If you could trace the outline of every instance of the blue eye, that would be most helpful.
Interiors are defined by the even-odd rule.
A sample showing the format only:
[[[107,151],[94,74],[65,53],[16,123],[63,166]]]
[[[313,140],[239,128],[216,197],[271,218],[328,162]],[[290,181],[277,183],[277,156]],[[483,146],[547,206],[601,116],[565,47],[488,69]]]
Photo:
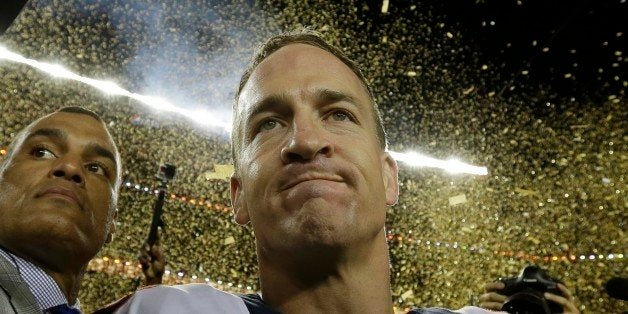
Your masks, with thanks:
[[[259,128],[261,132],[262,131],[268,131],[274,129],[278,124],[278,122],[273,120],[267,120],[262,123]]]
[[[337,110],[333,110],[328,116],[329,117],[335,121],[340,121],[338,122],[346,121],[350,121],[354,122],[356,121],[352,115],[352,114],[346,111],[347,110],[338,109]]]
[[[348,115],[347,114],[343,112],[337,111],[332,114],[332,118],[336,121],[345,121],[349,119],[350,119]]]

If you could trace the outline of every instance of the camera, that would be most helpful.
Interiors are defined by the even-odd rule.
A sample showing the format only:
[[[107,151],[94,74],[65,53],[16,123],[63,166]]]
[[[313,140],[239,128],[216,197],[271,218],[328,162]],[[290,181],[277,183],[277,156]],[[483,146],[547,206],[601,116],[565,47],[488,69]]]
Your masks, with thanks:
[[[173,165],[166,163],[165,164],[159,166],[156,176],[156,178],[162,181],[168,182],[172,180],[174,177],[176,171],[176,167]]]
[[[532,265],[524,267],[519,276],[508,278],[500,278],[499,281],[503,282],[505,286],[499,293],[508,296],[501,310],[513,314],[541,314],[562,313],[563,309],[559,304],[545,299],[544,294],[546,292],[558,295],[563,295],[556,285],[560,282],[548,276],[545,271],[537,266]]]

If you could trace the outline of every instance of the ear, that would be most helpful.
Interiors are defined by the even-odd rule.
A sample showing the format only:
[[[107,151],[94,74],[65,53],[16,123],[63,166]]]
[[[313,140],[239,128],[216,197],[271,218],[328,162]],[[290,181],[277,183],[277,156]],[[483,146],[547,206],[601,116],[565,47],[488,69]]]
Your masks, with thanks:
[[[230,190],[234,220],[240,225],[246,225],[250,220],[249,214],[244,201],[242,185],[241,180],[235,174],[231,176],[230,186]]]
[[[118,210],[116,207],[113,212],[111,221],[109,223],[109,231],[106,238],[105,243],[111,243],[113,240],[116,229],[116,223],[118,215]]]
[[[387,205],[393,205],[397,203],[398,199],[399,192],[398,177],[398,166],[396,161],[392,157],[389,153],[385,152],[382,155],[382,162],[381,160],[382,167],[383,181],[385,189],[386,195],[386,201]]]

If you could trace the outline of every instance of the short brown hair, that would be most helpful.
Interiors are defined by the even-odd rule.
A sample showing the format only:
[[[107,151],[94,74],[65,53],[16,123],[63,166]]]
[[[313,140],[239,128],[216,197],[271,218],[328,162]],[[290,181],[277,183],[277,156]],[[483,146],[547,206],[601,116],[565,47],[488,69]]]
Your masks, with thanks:
[[[332,54],[348,66],[359,79],[367,92],[371,101],[376,127],[376,135],[382,151],[387,148],[387,140],[381,116],[371,88],[356,62],[348,58],[341,50],[327,42],[320,33],[307,28],[303,28],[296,30],[287,32],[271,37],[258,47],[255,52],[249,65],[242,75],[233,103],[233,125],[231,138],[232,140],[232,157],[237,170],[237,152],[240,146],[239,121],[237,106],[240,95],[243,89],[256,67],[273,53],[285,46],[299,43],[314,46],[322,49]]]

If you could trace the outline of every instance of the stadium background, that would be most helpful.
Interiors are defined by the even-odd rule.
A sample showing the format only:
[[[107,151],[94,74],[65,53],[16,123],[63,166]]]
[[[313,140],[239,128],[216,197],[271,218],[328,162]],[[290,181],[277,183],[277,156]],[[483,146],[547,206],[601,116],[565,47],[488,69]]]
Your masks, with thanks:
[[[451,174],[439,169],[400,166],[400,203],[390,208],[387,224],[395,304],[401,309],[411,306],[462,307],[479,295],[483,284],[499,277],[514,276],[523,266],[534,262],[568,283],[582,311],[598,313],[627,311],[625,302],[610,299],[603,291],[604,282],[614,276],[626,276],[627,264],[626,143],[627,135],[625,33],[626,0],[600,1],[400,1],[179,1],[168,4],[157,1],[104,0],[76,1],[30,0],[0,40],[0,45],[33,59],[59,64],[83,76],[114,81],[127,90],[162,97],[183,108],[212,110],[216,117],[228,119],[233,94],[242,71],[256,44],[270,35],[301,26],[312,26],[358,61],[371,82],[382,111],[392,151],[415,151],[443,159],[454,156],[465,162],[488,167],[489,176]],[[81,83],[55,78],[27,66],[0,60],[0,148],[5,149],[17,131],[34,119],[61,106],[78,105],[96,110],[109,123],[123,155],[125,171],[116,239],[90,263],[80,295],[83,310],[90,311],[128,293],[140,285],[135,253],[148,233],[156,183],[153,179],[156,167],[164,161],[178,165],[178,173],[171,187],[164,219],[168,227],[162,237],[168,260],[167,283],[209,282],[231,292],[251,292],[259,289],[251,228],[241,228],[231,220],[227,180],[211,179],[214,166],[231,164],[227,132],[204,126],[176,114],[158,112],[126,97],[108,96]]]

